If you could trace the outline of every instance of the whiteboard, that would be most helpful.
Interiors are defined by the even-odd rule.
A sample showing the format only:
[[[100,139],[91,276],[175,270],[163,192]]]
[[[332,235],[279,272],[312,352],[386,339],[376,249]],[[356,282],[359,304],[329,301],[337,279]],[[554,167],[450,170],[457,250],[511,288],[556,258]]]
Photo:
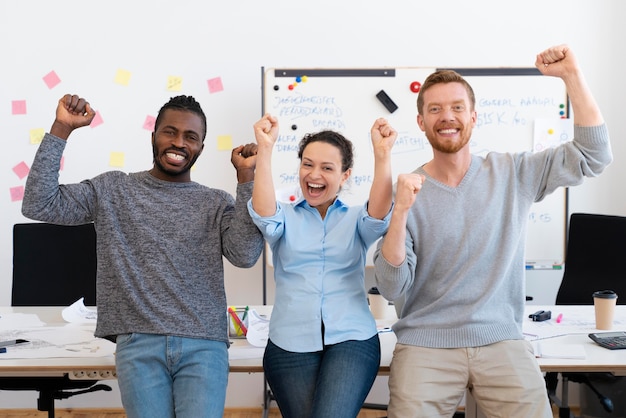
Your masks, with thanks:
[[[340,132],[353,142],[355,147],[355,163],[350,181],[340,195],[348,205],[361,205],[367,200],[373,176],[374,163],[369,132],[374,120],[384,116],[399,133],[392,154],[392,170],[394,181],[400,173],[410,172],[432,158],[432,148],[417,124],[417,93],[422,81],[437,68],[410,68],[336,69],[265,69],[263,79],[263,112],[272,114],[279,119],[280,131],[273,155],[272,167],[277,196],[280,200],[290,201],[299,195],[297,146],[304,134],[330,128]],[[542,132],[550,130],[550,138],[558,138],[557,143],[571,139],[571,130],[567,128],[569,106],[565,86],[559,78],[542,76],[535,68],[455,68],[473,87],[476,97],[477,121],[470,144],[472,154],[483,155],[490,151],[509,152],[532,151],[543,146],[541,136],[534,131],[536,124],[541,121]],[[526,262],[562,263],[565,247],[567,191],[562,188],[533,206],[529,215],[526,249]],[[382,90],[393,103],[377,97]],[[368,257],[368,266],[372,263],[371,258],[372,248]]]

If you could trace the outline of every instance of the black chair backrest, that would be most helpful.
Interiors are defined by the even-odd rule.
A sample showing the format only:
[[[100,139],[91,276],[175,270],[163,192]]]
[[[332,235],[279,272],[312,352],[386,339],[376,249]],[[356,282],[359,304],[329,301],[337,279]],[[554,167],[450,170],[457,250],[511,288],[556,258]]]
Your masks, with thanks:
[[[618,295],[617,304],[626,304],[626,217],[608,215],[577,213],[573,213],[570,218],[568,233],[566,257],[563,278],[556,299],[556,305],[588,305],[593,304],[592,292],[599,290],[613,289]]]
[[[14,225],[13,234],[13,259],[12,306],[68,306],[83,297],[86,306],[96,306],[96,235],[93,223],[75,226],[65,226],[42,223],[23,223]]]

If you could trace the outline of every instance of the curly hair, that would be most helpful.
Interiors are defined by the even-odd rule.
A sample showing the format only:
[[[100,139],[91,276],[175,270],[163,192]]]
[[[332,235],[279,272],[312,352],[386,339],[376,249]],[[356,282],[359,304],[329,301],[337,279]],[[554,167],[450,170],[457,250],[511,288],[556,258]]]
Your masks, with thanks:
[[[164,112],[169,109],[184,111],[188,111],[196,114],[201,118],[203,125],[202,141],[205,140],[207,128],[207,119],[199,103],[191,96],[180,95],[180,96],[173,97],[161,107],[155,122],[155,132],[161,121],[164,113]]]
[[[304,149],[310,144],[314,142],[325,142],[338,148],[342,156],[342,173],[353,167],[354,161],[354,151],[352,142],[339,133],[331,130],[324,130],[319,132],[306,134],[299,143],[298,158],[302,160]]]

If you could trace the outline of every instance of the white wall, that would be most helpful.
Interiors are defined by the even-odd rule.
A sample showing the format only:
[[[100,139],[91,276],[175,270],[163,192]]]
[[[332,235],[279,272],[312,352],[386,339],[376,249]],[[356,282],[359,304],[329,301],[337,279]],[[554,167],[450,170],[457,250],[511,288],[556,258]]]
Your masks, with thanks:
[[[10,305],[12,224],[27,221],[20,213],[20,201],[12,201],[10,190],[25,183],[13,170],[20,162],[30,163],[37,147],[29,142],[29,131],[36,128],[50,129],[57,100],[65,93],[83,94],[101,112],[105,123],[96,129],[85,128],[71,137],[61,182],[78,181],[109,169],[109,152],[117,151],[125,153],[124,171],[136,171],[150,167],[149,132],[141,127],[147,115],[156,116],[159,107],[174,94],[192,94],[202,103],[210,119],[206,148],[192,175],[195,181],[234,192],[235,179],[228,152],[216,150],[217,135],[231,135],[235,146],[253,140],[251,126],[261,113],[261,67],[270,67],[533,66],[536,53],[553,44],[568,43],[575,50],[608,123],[613,140],[615,163],[600,177],[570,190],[570,210],[626,215],[626,195],[621,181],[626,177],[626,144],[622,104],[626,89],[623,79],[625,31],[621,21],[626,11],[626,3],[619,0],[528,0],[517,4],[495,0],[430,2],[421,1],[321,0],[311,3],[283,0],[223,2],[177,1],[112,1],[97,3],[72,0],[0,1],[0,124],[3,136],[3,170],[0,179],[0,305]],[[247,270],[228,267],[226,281],[228,300],[234,304],[261,304],[262,262]],[[230,380],[239,393],[245,384],[247,397],[229,396],[228,405],[260,405],[262,397],[257,377],[243,375]],[[172,93],[165,88],[168,76],[182,76],[183,90]],[[52,70],[61,77],[61,83],[50,90],[41,79]],[[209,94],[206,80],[220,76],[225,90]],[[27,100],[27,115],[12,115],[12,100]],[[118,69],[132,72],[128,86],[113,83]],[[20,398],[0,392],[0,404],[8,406]],[[63,405],[82,405],[79,397]]]

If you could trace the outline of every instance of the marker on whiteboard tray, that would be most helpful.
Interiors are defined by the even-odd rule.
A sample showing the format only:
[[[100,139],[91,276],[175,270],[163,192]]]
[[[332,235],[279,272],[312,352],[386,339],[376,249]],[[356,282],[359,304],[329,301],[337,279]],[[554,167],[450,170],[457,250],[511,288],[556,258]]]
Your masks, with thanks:
[[[392,113],[399,108],[387,94],[384,90],[382,90],[375,95],[390,113]]]

